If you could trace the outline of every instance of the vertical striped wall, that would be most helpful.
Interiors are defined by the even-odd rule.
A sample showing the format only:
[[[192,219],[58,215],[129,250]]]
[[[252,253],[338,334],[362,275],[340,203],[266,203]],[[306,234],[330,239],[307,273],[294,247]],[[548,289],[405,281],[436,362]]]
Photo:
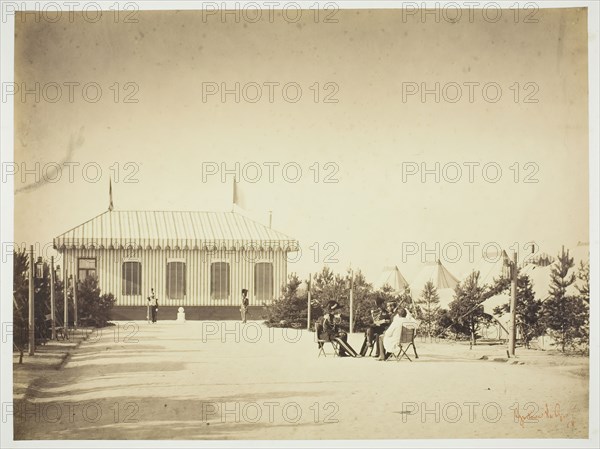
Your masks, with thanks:
[[[287,263],[286,252],[282,250],[270,251],[237,251],[167,250],[87,249],[66,249],[62,251],[63,265],[71,275],[76,273],[78,257],[96,258],[96,269],[102,293],[113,293],[116,299],[116,306],[146,306],[151,287],[154,288],[160,304],[167,306],[236,306],[241,303],[241,288],[248,288],[250,305],[263,305],[254,297],[254,267],[256,262],[273,262],[274,293],[275,299],[280,296],[282,287],[287,283]],[[182,299],[167,299],[166,294],[166,266],[169,259],[178,259],[186,262],[186,297]],[[212,262],[228,262],[230,266],[230,295],[228,299],[211,299],[210,290],[210,266]],[[122,295],[122,261],[137,260],[141,262],[142,270],[142,282],[141,295],[127,296]]]

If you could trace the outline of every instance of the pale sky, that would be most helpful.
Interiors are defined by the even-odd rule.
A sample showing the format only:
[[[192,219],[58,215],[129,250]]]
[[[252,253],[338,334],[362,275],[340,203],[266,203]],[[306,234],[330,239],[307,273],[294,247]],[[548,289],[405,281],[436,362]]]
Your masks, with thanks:
[[[76,162],[72,184],[65,168],[58,182],[34,185],[34,175],[15,181],[15,242],[51,242],[53,237],[107,210],[110,167],[119,167],[120,179],[112,181],[116,210],[231,210],[232,177],[202,179],[202,163],[263,164],[263,177],[255,183],[240,181],[251,215],[267,223],[269,210],[273,210],[273,227],[299,240],[303,248],[303,258],[287,267],[303,276],[322,267],[328,241],[339,247],[333,269],[341,273],[350,265],[363,269],[369,281],[376,281],[383,266],[397,264],[408,279],[420,269],[421,255],[402,255],[408,244],[432,248],[455,242],[464,250],[460,261],[446,266],[458,276],[471,268],[466,242],[479,242],[477,260],[485,243],[540,242],[553,254],[560,245],[588,241],[588,126],[587,25],[585,9],[539,10],[537,23],[516,23],[508,13],[497,23],[464,20],[454,23],[402,19],[400,10],[338,11],[338,23],[316,23],[308,13],[297,23],[289,23],[280,16],[254,23],[219,20],[218,16],[203,21],[201,12],[139,12],[138,23],[115,23],[111,16],[94,23],[65,18],[57,23],[16,18],[15,79],[18,86],[45,86],[48,98],[56,95],[49,82],[62,85],[62,98],[54,103],[29,95],[15,100],[15,161],[35,170],[34,164]],[[266,86],[258,103],[215,95],[203,99],[203,82],[234,87],[235,83],[299,83],[303,94],[296,104],[284,100],[280,87],[274,87],[274,101],[270,104]],[[402,182],[403,163],[425,163],[432,169],[436,162],[463,166],[462,178],[455,183],[413,176]],[[433,87],[437,81],[454,97],[453,82],[463,87],[463,97],[457,103],[414,95],[403,100],[403,85]],[[97,103],[83,101],[81,85],[98,82],[104,95]],[[296,163],[304,170],[298,183],[286,182],[280,167],[287,163]],[[500,166],[503,174],[497,183],[486,182],[480,168],[488,162]],[[484,100],[481,85],[497,82],[503,95],[496,103]],[[86,182],[81,167],[94,161],[103,169],[97,182]],[[335,83],[337,103],[323,103],[327,83]],[[123,103],[127,83],[135,83],[137,103]],[[323,183],[327,163],[335,163],[337,183]],[[265,162],[279,162],[271,184]],[[470,103],[465,83],[480,83]],[[471,184],[465,162],[478,162]],[[70,103],[66,83],[80,83]],[[535,168],[537,183],[522,182]],[[316,242],[321,249],[317,263],[311,246]],[[320,101],[314,102],[314,83],[319,83]],[[514,163],[520,167],[520,182],[514,182]],[[313,180],[315,162],[320,168],[320,182]],[[119,83],[119,102],[114,102],[115,83]],[[522,102],[529,92],[538,103]],[[125,183],[123,177],[128,174],[138,183]],[[519,100],[515,102],[515,83],[519,83]]]

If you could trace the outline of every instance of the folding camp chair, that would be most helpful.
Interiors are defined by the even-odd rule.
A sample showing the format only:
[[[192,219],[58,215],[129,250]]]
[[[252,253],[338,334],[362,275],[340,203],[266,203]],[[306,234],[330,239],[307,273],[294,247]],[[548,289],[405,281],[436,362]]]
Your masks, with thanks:
[[[414,340],[416,329],[415,327],[410,327],[402,326],[398,346],[398,350],[396,353],[392,353],[392,356],[398,361],[405,357],[412,362],[412,359],[408,356],[407,352],[410,348],[412,346],[414,353],[415,358],[418,359],[419,358],[417,353],[415,344]]]
[[[329,335],[323,331],[323,326],[320,322],[315,325],[315,330],[317,339],[318,349],[319,349],[318,358],[322,355],[326,357],[327,355],[325,348],[325,344],[330,343],[333,348],[333,352],[334,356],[339,356],[339,344],[337,341],[330,339]]]

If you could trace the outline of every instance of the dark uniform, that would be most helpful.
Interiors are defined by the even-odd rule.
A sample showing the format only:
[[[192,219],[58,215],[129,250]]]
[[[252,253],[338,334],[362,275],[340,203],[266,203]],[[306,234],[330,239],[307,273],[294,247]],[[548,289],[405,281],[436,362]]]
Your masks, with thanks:
[[[248,290],[243,288],[242,293],[242,302],[240,307],[241,317],[242,323],[246,323],[248,307],[249,307],[249,300],[247,296]]]
[[[371,310],[371,315],[373,322],[367,329],[365,335],[365,340],[361,349],[361,355],[365,356],[368,348],[376,344],[376,337],[383,334],[391,322],[391,313],[383,307],[379,307],[379,308]],[[379,356],[379,348],[377,345],[375,357]]]
[[[339,346],[338,352],[341,357],[348,356],[356,357],[358,355],[355,350],[351,347],[347,341],[348,337],[347,333],[339,327],[341,319],[337,317],[330,311],[323,316],[323,331],[327,336],[329,340],[334,340],[338,342]]]
[[[152,292],[151,296],[148,297],[149,304],[151,312],[152,322],[154,324],[157,320],[158,304],[158,300],[157,298],[154,294],[154,292]]]

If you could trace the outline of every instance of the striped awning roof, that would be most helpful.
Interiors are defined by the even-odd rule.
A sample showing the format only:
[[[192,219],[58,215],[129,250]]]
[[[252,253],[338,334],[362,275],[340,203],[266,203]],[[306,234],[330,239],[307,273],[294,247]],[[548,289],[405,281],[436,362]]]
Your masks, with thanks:
[[[292,238],[235,212],[162,211],[113,211],[105,212],[55,238],[53,242],[55,249],[60,250],[68,248],[98,248],[182,249],[235,250],[243,248],[249,250],[253,249],[294,251],[298,249],[298,242]]]

